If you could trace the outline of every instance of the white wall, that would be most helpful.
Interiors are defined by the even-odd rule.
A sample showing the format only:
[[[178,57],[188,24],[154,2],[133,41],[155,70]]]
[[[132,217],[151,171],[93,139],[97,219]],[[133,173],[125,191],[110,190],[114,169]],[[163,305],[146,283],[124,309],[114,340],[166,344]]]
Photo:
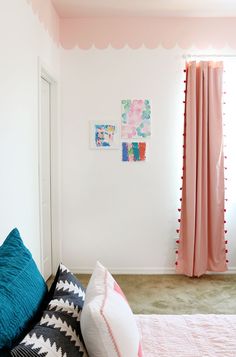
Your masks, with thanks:
[[[114,272],[154,272],[173,272],[175,257],[175,244],[180,192],[182,159],[183,91],[184,63],[183,50],[177,48],[168,50],[161,48],[151,50],[143,48],[138,50],[126,48],[120,50],[112,49],[98,50],[94,48],[86,51],[77,49],[62,52],[62,222],[62,261],[74,271],[90,271],[98,258]],[[121,151],[98,151],[89,149],[89,120],[113,120],[120,121],[120,103],[122,98],[149,98],[152,102],[152,137],[148,144],[148,157],[146,163],[121,163]],[[229,250],[230,269],[236,266],[236,246],[235,237],[236,229],[231,206],[228,211]],[[192,53],[200,52],[191,48]]]
[[[0,23],[0,44],[1,48],[0,63],[0,161],[1,165],[0,184],[0,244],[12,228],[17,227],[20,231],[25,243],[31,251],[38,265],[40,261],[39,216],[39,193],[38,170],[38,56],[59,77],[59,48],[55,45],[47,32],[33,12],[31,6],[25,1],[11,0],[1,2]]]
[[[38,149],[38,55],[59,79],[60,75],[59,51],[61,52],[62,72],[61,110],[62,114],[61,128],[61,160],[62,174],[57,178],[62,184],[57,193],[62,199],[61,219],[56,222],[62,229],[62,249],[61,260],[74,271],[91,271],[97,258],[115,272],[172,272],[175,259],[175,244],[181,181],[183,105],[183,50],[178,48],[170,49],[121,49],[59,50],[26,1],[9,0],[1,4],[0,23],[0,42],[1,46],[0,67],[0,161],[1,165],[0,186],[0,244],[12,228],[17,226],[38,264],[40,260],[39,214]],[[120,120],[120,101],[124,98],[150,98],[152,102],[152,137],[148,144],[147,163],[121,163],[121,151],[97,151],[89,149],[89,120]],[[230,268],[236,270],[235,212],[236,202],[234,198],[228,202],[227,218]],[[229,197],[235,197],[236,172],[232,169],[233,155],[236,149],[233,145],[234,137],[232,134],[228,155]],[[234,133],[233,97],[231,97],[228,132]],[[190,49],[186,52],[198,53],[196,49]],[[214,53],[220,50],[208,49]]]

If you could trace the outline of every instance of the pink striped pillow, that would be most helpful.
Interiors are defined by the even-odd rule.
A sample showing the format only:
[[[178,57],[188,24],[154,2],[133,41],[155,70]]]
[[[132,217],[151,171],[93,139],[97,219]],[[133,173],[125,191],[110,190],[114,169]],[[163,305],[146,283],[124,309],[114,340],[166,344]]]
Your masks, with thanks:
[[[98,261],[87,288],[84,306],[81,315],[81,327],[82,333],[88,353],[90,357],[142,357],[142,350],[139,332],[133,314],[127,301],[120,287],[105,267],[103,267]]]

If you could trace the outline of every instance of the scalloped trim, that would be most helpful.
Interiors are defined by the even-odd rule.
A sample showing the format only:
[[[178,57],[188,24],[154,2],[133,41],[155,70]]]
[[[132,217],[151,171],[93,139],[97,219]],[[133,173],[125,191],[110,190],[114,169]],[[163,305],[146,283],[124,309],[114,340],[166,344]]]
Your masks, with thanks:
[[[121,49],[127,45],[133,49],[137,49],[144,45],[146,48],[153,49],[162,46],[167,49],[178,46],[184,49],[194,46],[203,49],[211,46],[217,49],[223,48],[227,45],[236,49],[236,18],[138,18],[82,18],[80,19],[61,19],[60,25],[61,27],[61,45],[66,49],[70,49],[77,47],[84,49],[88,49],[94,46],[99,49],[104,49],[111,46],[116,49]]]
[[[38,18],[41,23],[50,36],[57,45],[60,45],[60,19],[50,0],[26,0],[27,3],[31,6],[34,13]]]
[[[38,17],[40,21],[56,43],[66,49],[71,49],[77,47],[84,49],[89,49],[93,46],[98,49],[104,49],[110,46],[115,49],[120,49],[128,46],[133,49],[137,49],[143,46],[149,49],[153,49],[161,46],[167,49],[173,48],[176,46],[185,49],[195,46],[200,49],[204,49],[211,46],[216,49],[220,49],[228,45],[232,48],[236,49],[236,18],[185,18],[129,17],[118,18],[120,17],[65,19],[60,19],[50,0],[25,0],[31,5],[34,12]]]

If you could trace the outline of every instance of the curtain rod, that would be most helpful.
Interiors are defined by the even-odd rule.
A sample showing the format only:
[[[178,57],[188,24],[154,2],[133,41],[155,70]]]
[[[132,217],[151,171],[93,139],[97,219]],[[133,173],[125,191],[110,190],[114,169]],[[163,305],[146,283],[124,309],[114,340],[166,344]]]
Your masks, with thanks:
[[[236,53],[235,55],[231,54],[198,54],[200,55],[194,54],[188,54],[181,56],[184,58],[197,57],[195,58],[206,57],[229,57],[236,58]]]

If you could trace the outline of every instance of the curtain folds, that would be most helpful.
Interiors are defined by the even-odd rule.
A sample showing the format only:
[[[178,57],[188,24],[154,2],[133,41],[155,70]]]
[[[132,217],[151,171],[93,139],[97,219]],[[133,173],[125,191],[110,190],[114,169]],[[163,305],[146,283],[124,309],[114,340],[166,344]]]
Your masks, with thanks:
[[[206,271],[219,272],[227,271],[224,231],[224,166],[223,143],[222,106],[222,85],[223,63],[205,61],[197,62],[193,61],[186,64],[186,85],[184,151],[183,183],[182,192],[181,215],[178,255],[176,271],[187,276],[202,276]]]

